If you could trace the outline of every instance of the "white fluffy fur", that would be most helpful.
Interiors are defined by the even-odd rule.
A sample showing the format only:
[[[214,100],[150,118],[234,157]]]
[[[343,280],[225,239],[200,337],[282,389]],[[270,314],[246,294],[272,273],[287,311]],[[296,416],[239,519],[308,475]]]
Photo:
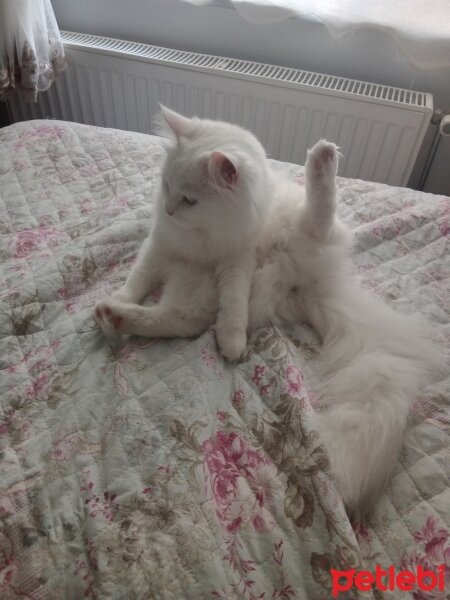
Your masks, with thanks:
[[[366,513],[374,504],[392,472],[401,445],[409,408],[430,369],[430,350],[420,336],[415,322],[398,314],[363,290],[352,275],[349,254],[352,236],[335,215],[338,153],[335,145],[322,140],[309,151],[306,166],[305,188],[270,169],[262,147],[252,134],[236,126],[216,121],[188,119],[163,107],[163,119],[173,140],[164,165],[153,227],[124,286],[111,297],[96,304],[97,320],[106,334],[115,331],[152,337],[197,336],[215,323],[218,346],[225,357],[236,361],[246,349],[247,334],[268,323],[308,321],[323,338],[317,426],[329,456],[333,476],[349,511],[357,515]],[[164,292],[159,305],[148,307],[138,305],[149,291],[164,282]]]

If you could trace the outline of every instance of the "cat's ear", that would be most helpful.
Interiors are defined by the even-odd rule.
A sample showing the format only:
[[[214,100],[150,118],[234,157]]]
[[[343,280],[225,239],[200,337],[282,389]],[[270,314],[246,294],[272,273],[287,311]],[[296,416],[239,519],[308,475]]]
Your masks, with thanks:
[[[180,136],[187,135],[191,127],[191,119],[190,119],[160,104],[161,112],[160,124],[163,130],[169,128],[170,132],[178,139]]]
[[[236,184],[238,180],[238,171],[232,160],[225,154],[219,151],[215,151],[210,154],[208,161],[208,173],[210,177],[215,183],[221,187],[224,187],[231,190]]]

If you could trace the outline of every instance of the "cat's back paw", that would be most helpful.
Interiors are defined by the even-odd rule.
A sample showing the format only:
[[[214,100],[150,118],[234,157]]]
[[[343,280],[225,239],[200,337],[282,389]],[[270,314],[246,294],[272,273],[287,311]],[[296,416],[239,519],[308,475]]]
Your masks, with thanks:
[[[330,179],[334,180],[336,175],[338,166],[339,150],[337,145],[324,139],[322,139],[307,151],[307,159],[305,169],[306,178],[310,180],[312,183],[316,182],[325,181]]]

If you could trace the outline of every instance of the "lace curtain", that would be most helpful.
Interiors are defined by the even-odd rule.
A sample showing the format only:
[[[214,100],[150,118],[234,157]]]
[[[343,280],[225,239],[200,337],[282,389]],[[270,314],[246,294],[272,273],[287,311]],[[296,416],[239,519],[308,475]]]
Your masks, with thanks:
[[[421,69],[436,69],[450,66],[450,0],[265,0],[228,0],[244,18],[255,23],[267,24],[295,16],[322,22],[332,35],[338,37],[350,34],[357,30],[368,29],[380,31],[394,39],[412,66]],[[199,6],[210,4],[214,0],[184,0]]]
[[[13,89],[20,89],[26,101],[36,101],[39,92],[49,88],[57,75],[65,68],[66,64],[64,49],[53,10],[50,0],[0,0],[0,100],[5,98]]]

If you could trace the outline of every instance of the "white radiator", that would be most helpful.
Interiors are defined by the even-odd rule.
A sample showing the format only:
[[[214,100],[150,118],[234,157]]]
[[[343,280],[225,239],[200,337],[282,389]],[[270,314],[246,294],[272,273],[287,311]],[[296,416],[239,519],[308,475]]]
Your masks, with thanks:
[[[433,100],[431,94],[407,90],[294,69],[241,60],[181,51],[85,34],[62,32],[70,66],[47,93],[41,94],[37,105],[27,105],[17,96],[9,102],[15,120],[48,117],[147,133],[151,131],[153,115],[158,111],[160,102],[185,114],[222,119],[240,124],[254,132],[264,145],[270,157],[304,165],[307,149],[323,136],[338,144],[344,156],[339,173],[345,176],[406,186],[433,111]]]

